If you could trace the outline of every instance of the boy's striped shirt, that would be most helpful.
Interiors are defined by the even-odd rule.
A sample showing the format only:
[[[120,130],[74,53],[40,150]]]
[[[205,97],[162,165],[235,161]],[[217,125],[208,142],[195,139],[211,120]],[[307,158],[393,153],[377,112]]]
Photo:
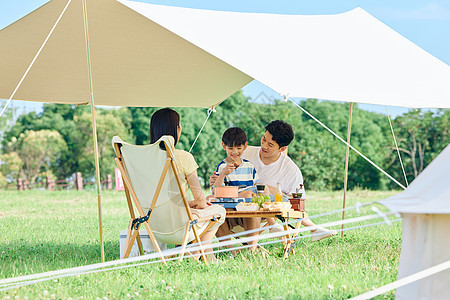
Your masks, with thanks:
[[[257,173],[252,163],[246,159],[242,159],[242,163],[240,165],[236,170],[229,174],[225,176],[224,180],[224,184],[231,186],[238,186],[242,185],[246,186],[252,186],[260,181]],[[216,173],[221,173],[223,169],[228,165],[223,159],[218,165],[216,169]]]

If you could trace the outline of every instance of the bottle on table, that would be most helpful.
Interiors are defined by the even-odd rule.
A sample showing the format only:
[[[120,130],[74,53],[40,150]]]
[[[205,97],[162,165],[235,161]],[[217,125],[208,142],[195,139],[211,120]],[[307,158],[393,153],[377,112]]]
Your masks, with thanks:
[[[257,194],[260,195],[264,195],[265,185],[261,184],[256,184]]]
[[[275,195],[275,200],[276,204],[278,202],[282,202],[283,198],[282,191],[281,192],[281,187],[280,183],[277,183],[277,189]]]

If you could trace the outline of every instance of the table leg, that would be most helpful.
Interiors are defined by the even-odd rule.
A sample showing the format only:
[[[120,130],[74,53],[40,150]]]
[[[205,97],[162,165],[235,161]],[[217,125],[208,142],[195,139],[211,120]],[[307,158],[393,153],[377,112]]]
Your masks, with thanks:
[[[283,237],[287,240],[283,243],[284,245],[284,258],[286,258],[288,257],[288,253],[292,242],[289,234],[287,234]],[[283,218],[283,226],[285,231],[288,232],[289,228],[288,226],[288,222],[289,218]]]
[[[292,254],[295,254],[295,250],[294,248],[296,243],[295,239],[298,233],[299,232],[294,232],[292,235],[292,236],[289,241],[289,246],[285,248],[284,258],[290,257],[289,256],[292,250]],[[295,229],[297,230],[299,229],[301,225],[301,221],[298,221],[296,224]]]

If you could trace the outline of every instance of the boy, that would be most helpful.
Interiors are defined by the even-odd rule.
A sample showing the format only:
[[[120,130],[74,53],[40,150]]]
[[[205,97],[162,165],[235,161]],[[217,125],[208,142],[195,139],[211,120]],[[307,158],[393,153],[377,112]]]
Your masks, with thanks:
[[[247,138],[245,133],[241,128],[233,127],[225,131],[222,137],[222,145],[228,156],[218,164],[215,174],[219,175],[213,186],[220,186],[224,185],[240,187],[240,190],[244,189],[250,186],[254,186],[259,180],[258,175],[252,163],[245,159],[240,158],[247,147]]]

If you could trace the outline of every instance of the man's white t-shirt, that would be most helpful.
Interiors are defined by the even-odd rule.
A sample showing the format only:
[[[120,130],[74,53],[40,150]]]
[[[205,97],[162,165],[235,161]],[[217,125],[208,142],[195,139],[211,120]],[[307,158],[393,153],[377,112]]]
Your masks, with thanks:
[[[244,152],[242,157],[250,161],[254,166],[259,176],[260,183],[275,187],[280,183],[282,192],[289,195],[295,192],[303,182],[302,173],[296,164],[284,153],[281,154],[277,161],[266,165],[261,161],[259,154],[261,147],[248,146]]]

